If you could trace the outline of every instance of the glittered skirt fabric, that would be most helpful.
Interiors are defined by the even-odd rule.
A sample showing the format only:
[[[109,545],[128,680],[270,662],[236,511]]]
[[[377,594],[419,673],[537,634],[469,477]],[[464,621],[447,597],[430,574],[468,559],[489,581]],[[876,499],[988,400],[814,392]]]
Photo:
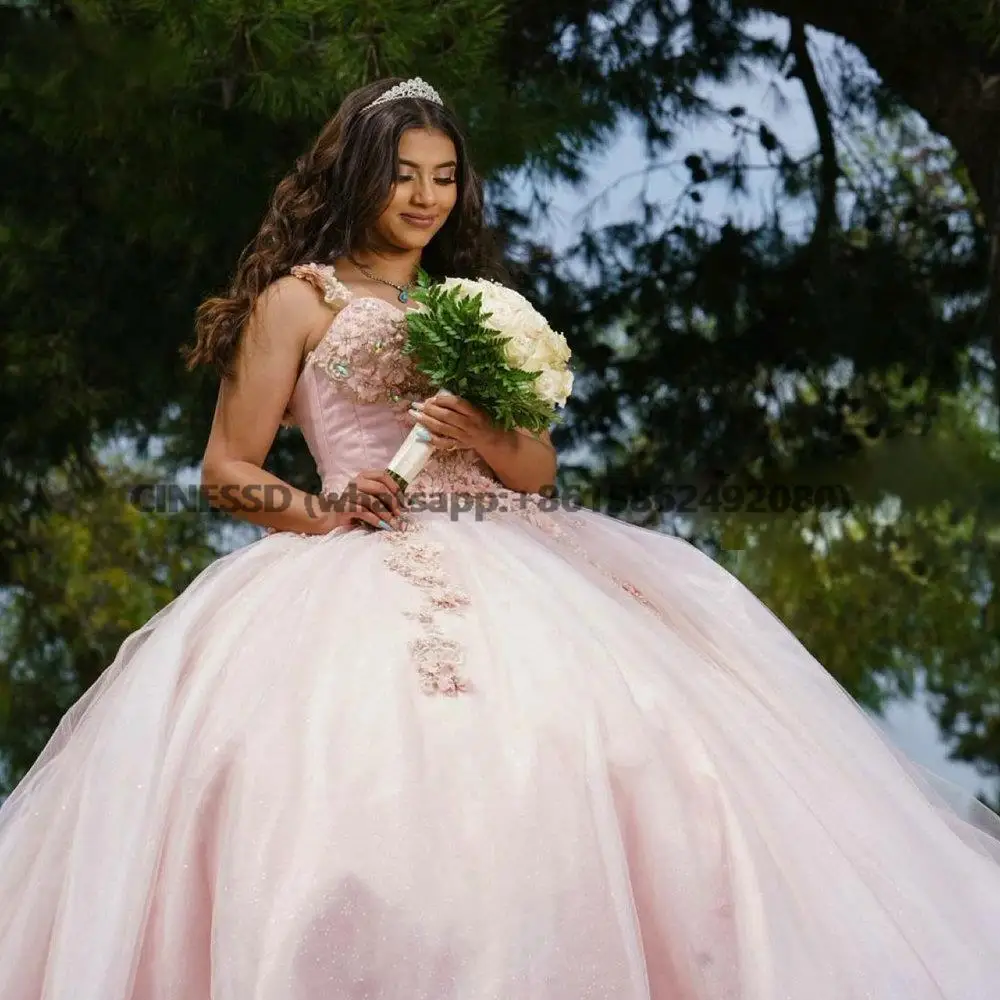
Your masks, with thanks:
[[[425,511],[403,533],[342,531],[321,538],[274,534],[213,563],[181,596],[128,638],[102,678],[69,712],[33,769],[0,810],[0,999],[5,1000],[877,1000],[990,1000],[1000,987],[1000,823],[975,800],[904,759],[774,616],[733,578],[688,544],[589,512],[460,518]]]

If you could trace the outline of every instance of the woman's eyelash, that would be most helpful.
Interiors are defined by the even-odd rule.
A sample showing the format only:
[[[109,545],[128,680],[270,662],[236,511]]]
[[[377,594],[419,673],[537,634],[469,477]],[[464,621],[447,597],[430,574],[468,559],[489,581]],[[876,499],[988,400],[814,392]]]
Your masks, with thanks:
[[[456,183],[456,178],[436,178],[435,183],[442,185],[450,185]],[[399,175],[397,178],[397,182],[401,182],[410,181],[415,179],[413,175]]]

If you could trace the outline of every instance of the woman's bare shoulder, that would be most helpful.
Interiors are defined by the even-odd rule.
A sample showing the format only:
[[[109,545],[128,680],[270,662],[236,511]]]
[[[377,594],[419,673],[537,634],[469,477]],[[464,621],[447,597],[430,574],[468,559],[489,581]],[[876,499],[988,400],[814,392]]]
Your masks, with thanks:
[[[268,339],[285,336],[290,331],[295,331],[307,340],[312,332],[329,324],[330,309],[308,283],[292,275],[286,275],[277,279],[264,288],[255,301],[249,324],[258,336]]]

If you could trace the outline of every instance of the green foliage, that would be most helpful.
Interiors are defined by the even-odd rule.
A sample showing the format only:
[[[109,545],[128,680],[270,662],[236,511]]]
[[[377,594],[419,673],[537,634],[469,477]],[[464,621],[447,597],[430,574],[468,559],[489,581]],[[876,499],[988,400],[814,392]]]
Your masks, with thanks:
[[[910,697],[921,679],[953,758],[975,764],[982,775],[1000,776],[1000,646],[997,641],[996,598],[991,580],[1000,553],[996,528],[946,503],[927,509],[886,511],[885,507],[856,506],[846,517],[821,516],[818,512],[718,525],[725,549],[719,556],[796,634],[828,670],[860,701],[878,713],[893,699]]]
[[[415,358],[415,367],[429,378],[434,386],[460,396],[482,409],[500,426],[507,430],[521,428],[536,433],[547,429],[553,418],[553,408],[539,397],[533,387],[540,373],[513,369],[505,359],[504,346],[510,338],[485,325],[491,314],[482,309],[482,293],[471,295],[457,285],[448,289],[434,283],[422,269],[412,298],[423,305],[423,309],[409,311],[407,316],[408,336],[403,352]]]
[[[871,416],[862,413],[856,428],[859,451],[840,466],[840,485],[850,497],[850,507],[831,512],[817,509],[724,512],[701,507],[697,531],[717,544],[720,558],[787,623],[831,673],[858,699],[878,712],[893,698],[911,696],[920,678],[954,758],[976,764],[983,775],[1000,776],[1000,618],[997,614],[997,572],[1000,562],[1000,454],[988,386],[939,400],[933,424],[886,437],[883,425],[875,435]],[[927,389],[918,384],[906,387],[890,376],[883,382],[891,405],[912,405]],[[801,470],[763,484],[765,489],[804,486]]]
[[[10,557],[11,578],[0,597],[0,795],[9,790],[39,752],[61,716],[113,660],[122,640],[170,601],[220,553],[213,538],[212,519],[193,513],[144,513],[128,502],[128,488],[135,482],[164,482],[162,468],[129,466],[117,461],[102,470],[101,484],[85,492],[73,487],[68,476],[54,471],[45,484],[50,503],[46,514],[32,517],[21,533],[23,544]]]
[[[571,341],[578,378],[566,420],[555,432],[567,480],[585,483],[595,496],[655,494],[665,483],[847,483],[855,504],[840,536],[817,547],[818,526],[806,520],[737,518],[727,531],[748,541],[740,568],[854,692],[875,705],[880,687],[905,693],[917,660],[930,671],[941,723],[968,760],[998,763],[995,580],[1000,580],[987,511],[996,439],[995,420],[967,420],[977,393],[993,391],[996,350],[982,317],[987,288],[1000,274],[989,258],[998,212],[990,165],[1000,149],[989,81],[995,76],[995,3],[838,4],[579,0],[389,0],[373,7],[346,0],[294,0],[272,5],[235,0],[48,0],[0,5],[0,425],[0,586],[15,596],[0,624],[28,673],[0,741],[0,753],[24,762],[70,698],[110,658],[117,635],[185,581],[178,570],[159,591],[124,588],[117,566],[148,582],[183,541],[180,518],[162,538],[143,520],[147,556],[135,559],[126,529],[92,535],[90,514],[56,532],[49,481],[55,471],[75,493],[95,496],[104,475],[92,455],[112,435],[165,440],[170,470],[199,461],[212,416],[216,381],[183,373],[177,356],[199,300],[223,287],[280,179],[349,89],[388,72],[430,78],[467,119],[477,166],[487,175],[491,211],[525,293]],[[604,226],[586,212],[576,241],[557,256],[539,235],[550,178],[580,183],[626,121],[639,129],[649,157],[643,179],[672,176],[677,198],[642,189],[632,218]],[[785,148],[780,118],[717,90],[753,78],[808,107],[825,142],[805,151]],[[308,489],[316,475],[299,434],[281,431],[267,462],[270,470]],[[850,35],[872,65],[843,43],[793,50],[784,24],[757,16],[769,10]],[[688,141],[692,124],[731,141],[695,150]],[[31,562],[26,555],[51,530],[57,560]],[[733,198],[730,218],[708,216],[713,191]],[[698,542],[718,547],[720,524],[702,519]],[[887,497],[900,505],[891,526],[878,521]],[[63,588],[62,566],[81,565],[75,588]],[[751,186],[763,217],[744,211]],[[915,109],[945,137],[915,126]],[[103,588],[85,597],[89,572]]]

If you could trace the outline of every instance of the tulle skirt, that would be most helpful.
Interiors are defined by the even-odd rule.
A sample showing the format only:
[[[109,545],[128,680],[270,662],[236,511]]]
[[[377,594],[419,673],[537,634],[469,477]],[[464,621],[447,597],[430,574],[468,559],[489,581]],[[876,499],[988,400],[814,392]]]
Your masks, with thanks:
[[[33,769],[0,810],[0,998],[8,1000],[739,1000],[989,1000],[1000,988],[1000,821],[972,797],[907,760],[772,614],[731,576],[686,542],[583,511],[454,519],[443,513],[416,513],[407,532],[344,530],[322,537],[274,534],[214,562],[176,599],[125,641],[112,665],[66,716]]]

